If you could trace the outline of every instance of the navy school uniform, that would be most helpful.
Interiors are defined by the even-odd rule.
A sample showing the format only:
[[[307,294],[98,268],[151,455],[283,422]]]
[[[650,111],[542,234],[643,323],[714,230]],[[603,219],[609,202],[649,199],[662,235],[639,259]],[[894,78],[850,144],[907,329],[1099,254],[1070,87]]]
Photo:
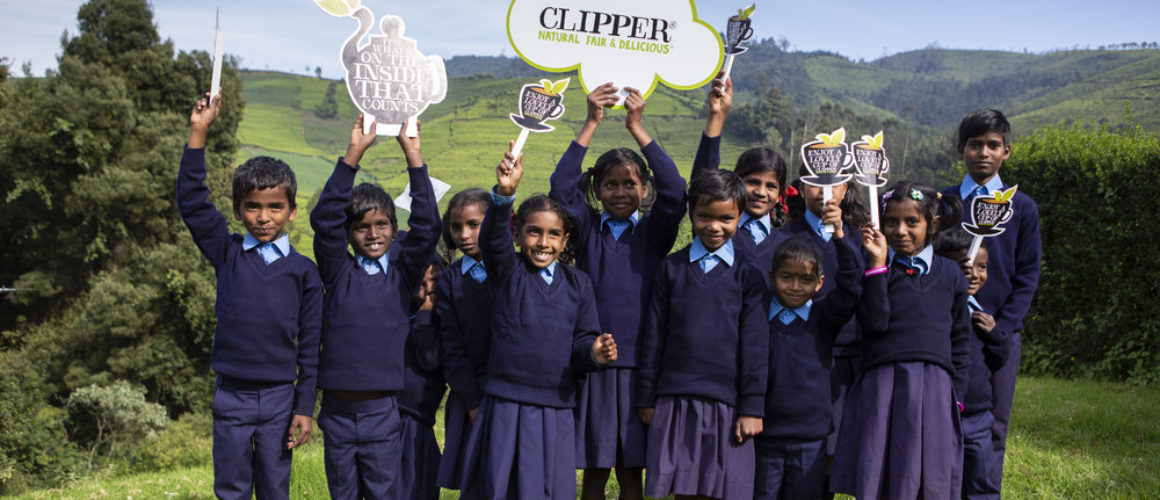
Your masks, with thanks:
[[[316,266],[283,241],[282,257],[267,264],[256,247],[247,249],[242,236],[229,233],[226,219],[209,200],[204,148],[184,149],[176,188],[178,208],[196,244],[215,269],[217,290],[215,306],[216,324],[210,365],[219,374],[212,405],[214,420],[214,493],[220,498],[250,498],[255,489],[259,498],[285,498],[288,494],[292,454],[285,446],[292,414],[311,416],[314,408],[322,308],[322,284]]]
[[[992,438],[993,417],[992,376],[1004,365],[1009,354],[1010,333],[997,326],[988,332],[973,326],[970,341],[971,366],[967,390],[963,402],[962,422],[964,437],[963,498],[969,500],[998,499],[1000,491],[991,469],[994,465]],[[969,311],[984,311],[974,297],[969,297],[968,302]]]
[[[704,248],[696,237],[693,244],[665,258],[657,272],[639,353],[638,408],[655,408],[649,431],[645,495],[662,497],[671,494],[708,496],[718,498],[750,498],[753,493],[754,455],[752,439],[740,444],[731,436],[738,416],[763,417],[767,378],[769,334],[762,302],[765,282],[747,256],[733,253],[730,241],[713,253],[724,260],[705,272],[698,257]]]
[[[479,236],[492,294],[491,344],[484,398],[469,438],[466,467],[461,480],[462,498],[575,498],[574,406],[576,381],[582,372],[598,368],[591,351],[599,326],[592,286],[587,274],[557,262],[548,284],[544,272],[527,263],[514,249],[510,227],[512,198],[493,195]]]
[[[433,426],[446,386],[441,370],[439,339],[437,333],[438,324],[431,312],[421,310],[416,312],[411,321],[411,332],[406,341],[404,373],[404,388],[396,395],[402,424],[402,448],[398,486],[402,493],[399,498],[435,500],[439,498],[439,487],[436,482],[441,457]]]
[[[843,414],[846,397],[860,371],[861,353],[861,327],[855,319],[851,318],[840,330],[833,342],[833,352],[834,364],[830,372],[831,382],[831,409],[834,428],[827,441],[827,454],[833,456],[837,441],[837,433]],[[839,258],[836,250],[839,239],[831,236],[829,240],[824,239],[819,232],[820,220],[806,209],[802,217],[790,221],[771,235],[772,244],[775,249],[785,240],[795,237],[804,237],[815,243],[821,249],[823,269],[831,270],[839,268]],[[864,259],[861,252],[862,246],[859,228],[853,228],[843,223],[843,236],[840,240],[856,250],[855,257],[859,268],[864,267]],[[838,286],[834,280],[826,280],[815,297],[819,299],[826,296]]]
[[[993,446],[994,450],[992,470],[995,483],[1001,486],[1006,437],[1015,388],[1016,372],[1020,361],[1022,322],[1029,310],[1039,279],[1042,254],[1037,204],[1020,189],[1012,200],[1014,215],[1004,226],[1005,232],[987,239],[989,255],[987,282],[975,296],[985,310],[994,312],[997,327],[1011,333],[1007,360],[1002,368],[995,373],[993,380]],[[967,175],[961,185],[947,187],[942,193],[958,196],[963,200],[963,222],[971,222],[970,204],[976,195],[990,196],[996,189],[1007,189],[1011,186],[1003,183],[999,175],[995,175],[985,186],[979,186]]]
[[[823,298],[815,300],[803,311],[785,309],[779,304],[774,287],[768,291],[769,315],[769,371],[763,431],[756,441],[755,499],[822,499],[825,495],[826,442],[833,429],[831,409],[830,371],[833,365],[833,340],[853,316],[858,304],[860,280],[863,266],[859,262],[857,249],[840,239],[835,246],[840,267],[826,268],[827,282],[835,282],[833,290]]]
[[[655,141],[645,146],[642,153],[654,175],[655,202],[648,213],[631,221],[619,221],[624,227],[618,235],[607,215],[591,210],[585,202],[585,194],[580,189],[581,165],[588,149],[573,141],[560,160],[551,178],[550,196],[564,206],[565,210],[576,222],[576,267],[590,276],[595,292],[601,331],[611,333],[617,342],[619,357],[609,368],[589,373],[578,388],[576,419],[577,468],[644,467],[646,429],[636,414],[632,399],[637,344],[645,306],[656,269],[674,244],[686,206],[685,183],[672,160]]]
[[[956,262],[934,255],[929,244],[922,252],[926,271],[906,269],[895,259],[887,272],[864,279],[859,315],[863,328],[863,373],[849,395],[831,471],[831,490],[861,498],[959,498],[961,487],[962,437],[957,402],[965,392],[968,378],[970,322],[967,307],[966,281]]]
[[[468,411],[480,407],[483,397],[490,343],[491,290],[486,280],[486,271],[482,262],[478,262],[467,255],[450,265],[439,277],[437,292],[436,312],[439,322],[439,336],[442,352],[443,372],[450,388],[444,415],[444,446],[437,481],[441,488],[460,489],[459,479],[465,467],[465,451],[472,425]]]
[[[318,425],[324,432],[324,458],[330,492],[333,498],[401,498],[397,483],[402,430],[395,393],[404,388],[404,346],[410,330],[409,319],[413,297],[432,258],[441,228],[427,167],[407,168],[412,188],[412,209],[407,236],[398,235],[385,256],[369,266],[378,266],[371,275],[359,258],[348,253],[345,206],[349,203],[357,168],[339,160],[311,215],[316,256],[326,290],[323,318],[322,348],[319,385],[324,391]],[[365,393],[367,397],[352,401],[336,395],[333,391]]]

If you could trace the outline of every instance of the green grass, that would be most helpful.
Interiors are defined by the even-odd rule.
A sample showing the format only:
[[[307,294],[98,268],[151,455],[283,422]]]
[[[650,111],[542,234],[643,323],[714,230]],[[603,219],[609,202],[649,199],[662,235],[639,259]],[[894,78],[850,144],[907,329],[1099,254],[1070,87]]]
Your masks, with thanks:
[[[1154,498],[1160,495],[1160,428],[1156,423],[1160,408],[1160,390],[1117,383],[1025,377],[1019,379],[1009,441],[1004,487],[1005,498],[1034,498],[1111,499]],[[212,498],[212,469],[206,456],[206,466],[168,472],[148,473],[117,477],[98,477],[82,479],[65,488],[36,491],[17,497],[24,499],[71,499]],[[310,443],[296,453],[291,482],[291,498],[327,498],[320,434],[316,434]],[[438,417],[435,430],[438,441],[443,439],[442,418]],[[617,489],[612,481],[607,498],[616,498]],[[441,498],[456,498],[455,492],[445,491]]]

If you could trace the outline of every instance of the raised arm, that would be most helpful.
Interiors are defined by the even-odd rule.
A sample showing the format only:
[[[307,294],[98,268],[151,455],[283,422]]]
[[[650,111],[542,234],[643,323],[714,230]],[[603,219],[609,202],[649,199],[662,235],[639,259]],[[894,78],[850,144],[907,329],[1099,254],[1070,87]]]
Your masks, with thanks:
[[[707,96],[707,102],[709,114],[706,120],[706,125],[694,161],[691,174],[691,178],[705,170],[718,169],[720,162],[720,144],[724,123],[731,108],[733,96],[733,90],[731,78],[722,78],[723,73],[719,73],[717,78],[713,80],[711,89]]]
[[[609,82],[595,88],[587,95],[587,118],[574,142],[585,148],[589,146],[594,135],[603,118],[604,108],[614,106],[619,99],[618,95],[619,89]]]
[[[886,239],[881,232],[870,227],[862,228],[863,248],[868,253],[867,266],[867,272],[872,274],[863,278],[861,299],[859,303],[858,316],[864,333],[877,334],[885,332],[889,326],[890,308],[887,291],[887,277],[889,273],[882,269],[886,266],[886,260],[888,255]]]
[[[397,139],[407,159],[412,201],[408,237],[402,241],[399,262],[410,291],[417,289],[424,273],[432,260],[442,229],[433,187],[428,172],[428,167],[423,163],[420,144],[421,124],[419,124],[419,135],[412,139],[401,133]]]
[[[191,111],[189,140],[182,156],[176,187],[176,199],[180,214],[190,231],[195,243],[215,268],[220,266],[224,261],[229,241],[229,231],[226,217],[209,201],[210,191],[206,184],[205,146],[208,128],[220,112],[221,102],[220,94],[212,98],[212,106],[208,92],[205,98],[199,100]]]
[[[679,228],[686,211],[686,183],[671,158],[655,140],[643,148],[642,152],[653,174],[656,197],[649,215],[657,225],[656,230],[651,232],[652,243],[662,256],[668,254],[675,242]]]
[[[515,193],[523,174],[522,153],[517,159],[512,152],[513,142],[509,142],[509,150],[505,153],[504,158],[496,167],[497,184],[493,189],[492,198],[486,213],[479,237],[481,251],[486,268],[490,274],[494,268],[497,276],[510,276],[519,262],[514,247],[514,239],[510,226]],[[498,283],[499,279],[493,282],[489,278],[489,282]]]
[[[832,338],[836,336],[857,310],[861,291],[860,287],[863,270],[857,257],[857,252],[845,238],[834,239],[839,268],[833,274],[835,281],[836,287],[820,301],[818,314],[822,322],[823,331]]]
[[[362,156],[375,140],[375,134],[364,134],[363,122],[364,116],[360,114],[352,128],[346,154],[337,161],[334,170],[324,186],[323,190],[310,215],[310,221],[314,234],[313,243],[315,256],[323,281],[328,286],[334,283],[342,263],[349,258],[347,248],[348,244],[346,207],[349,202],[353,186]]]

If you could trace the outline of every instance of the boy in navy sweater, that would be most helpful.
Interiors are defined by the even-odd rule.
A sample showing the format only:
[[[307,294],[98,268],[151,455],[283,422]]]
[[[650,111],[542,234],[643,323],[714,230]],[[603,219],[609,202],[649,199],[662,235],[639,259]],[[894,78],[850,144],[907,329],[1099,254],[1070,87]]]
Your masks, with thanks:
[[[1042,253],[1037,206],[1021,189],[1012,200],[1014,215],[1004,226],[1005,231],[989,240],[989,279],[975,297],[985,310],[993,312],[997,327],[1012,334],[1006,363],[995,375],[993,383],[994,424],[993,431],[994,457],[992,471],[995,483],[1001,487],[1003,459],[1009,417],[1014,395],[1016,372],[1020,361],[1022,321],[1029,310],[1038,283]],[[995,191],[1011,188],[999,177],[999,170],[1010,154],[1010,124],[1001,112],[993,109],[985,109],[972,113],[962,120],[958,133],[957,150],[967,169],[967,174],[960,185],[947,187],[943,192],[960,198],[963,202],[963,222],[969,222],[971,201],[977,196],[991,197]]]
[[[1001,369],[1008,357],[1010,333],[998,326],[993,316],[985,311],[975,297],[978,291],[988,281],[989,253],[985,239],[972,262],[968,256],[973,237],[960,227],[939,234],[934,241],[935,254],[958,262],[967,280],[968,303],[973,329],[969,344],[971,361],[966,393],[963,397],[962,425],[964,438],[963,483],[962,490],[964,499],[999,499],[999,489],[991,470],[993,466],[992,427],[994,422],[992,380],[994,373]]]
[[[362,155],[375,139],[374,134],[364,134],[361,115],[353,127],[346,156],[340,158],[311,215],[315,251],[326,292],[323,315],[321,364],[319,370],[319,387],[324,390],[319,425],[324,431],[326,473],[332,498],[403,498],[396,485],[403,430],[395,393],[404,388],[404,346],[410,330],[411,304],[434,253],[441,227],[427,168],[422,159],[419,138],[396,137],[407,160],[412,200],[408,236],[395,243],[397,221],[393,202],[381,187],[366,182],[351,190]],[[354,256],[347,252],[348,244],[355,249]]]
[[[215,268],[217,281],[216,327],[210,365],[218,374],[212,406],[214,421],[214,491],[218,498],[249,499],[256,492],[258,498],[288,498],[292,449],[308,441],[312,428],[322,304],[322,286],[316,265],[293,249],[283,229],[296,215],[296,181],[293,171],[282,161],[267,157],[253,157],[235,171],[233,183],[233,215],[245,225],[246,236],[230,234],[225,217],[209,201],[209,190],[206,185],[205,146],[208,128],[221,111],[221,96],[207,96],[197,102],[190,116],[190,134],[182,157],[176,192],[179,210],[199,249]]]

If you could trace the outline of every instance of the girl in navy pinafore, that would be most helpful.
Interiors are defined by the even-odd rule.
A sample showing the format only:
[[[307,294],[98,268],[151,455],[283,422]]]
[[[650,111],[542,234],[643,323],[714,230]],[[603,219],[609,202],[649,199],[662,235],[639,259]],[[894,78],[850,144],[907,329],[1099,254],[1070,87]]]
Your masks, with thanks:
[[[655,270],[674,244],[685,209],[684,181],[670,157],[646,132],[641,123],[645,100],[632,91],[624,103],[629,112],[625,124],[644,154],[645,159],[629,148],[614,149],[602,154],[593,167],[581,174],[581,165],[593,135],[603,116],[603,107],[616,102],[616,88],[603,85],[588,95],[588,117],[578,136],[561,158],[551,180],[550,197],[559,202],[576,222],[576,266],[592,278],[601,330],[613,334],[623,355],[610,368],[589,373],[580,384],[577,397],[576,430],[577,468],[585,469],[581,499],[602,499],[611,468],[616,467],[622,499],[642,499],[641,471],[645,465],[646,428],[637,416],[632,403],[636,345]],[[647,214],[640,214],[641,202],[649,195],[650,179],[655,189],[655,200]],[[650,177],[645,158],[655,177]]]
[[[411,327],[405,346],[404,357],[404,389],[396,394],[402,427],[402,449],[398,482],[400,497],[415,500],[438,500],[440,492],[436,480],[441,458],[439,447],[434,430],[435,418],[446,389],[441,366],[441,354],[437,332],[438,322],[433,313],[436,300],[436,281],[443,263],[437,256],[426,271],[419,291],[415,298],[415,310],[410,319]]]
[[[491,342],[485,394],[471,432],[466,452],[466,465],[461,481],[463,499],[537,498],[548,499],[575,499],[575,464],[573,411],[578,374],[616,360],[616,345],[609,333],[600,334],[592,285],[586,274],[557,261],[566,251],[572,228],[564,208],[546,196],[536,195],[523,202],[514,219],[520,250],[514,252],[510,207],[523,172],[522,164],[509,150],[497,169],[497,183],[481,232],[482,251],[492,295]]]
[[[939,193],[925,186],[901,181],[883,195],[882,233],[870,228],[863,229],[863,244],[869,255],[871,269],[866,271],[859,317],[863,330],[863,373],[851,390],[841,426],[831,474],[831,490],[864,499],[893,498],[958,499],[962,482],[963,440],[959,414],[968,379],[970,330],[966,282],[957,263],[934,255],[929,240],[939,227]],[[961,208],[956,197],[942,196],[950,221],[957,222]]]

